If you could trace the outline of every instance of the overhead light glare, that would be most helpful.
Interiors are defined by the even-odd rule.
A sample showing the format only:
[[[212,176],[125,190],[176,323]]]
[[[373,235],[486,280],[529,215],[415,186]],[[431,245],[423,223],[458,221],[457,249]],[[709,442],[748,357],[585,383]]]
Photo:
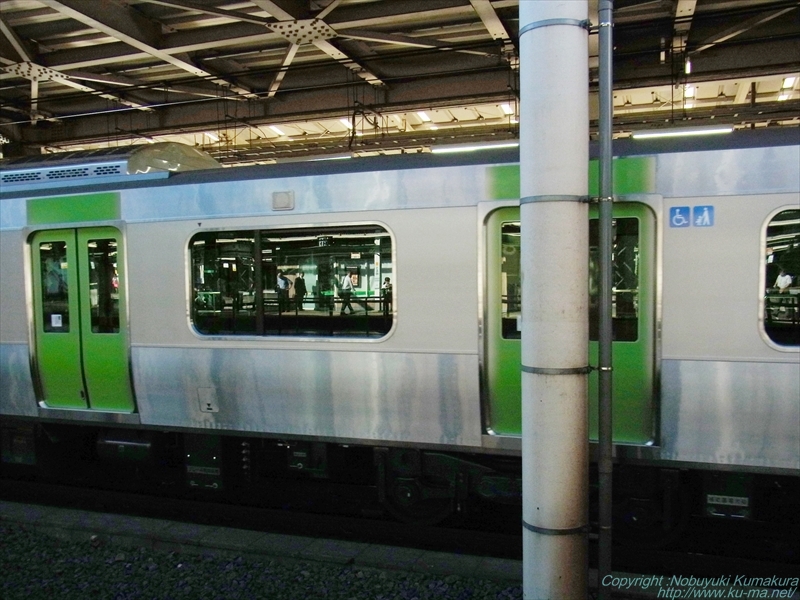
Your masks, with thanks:
[[[695,91],[696,91],[694,87],[688,84],[685,88],[684,93],[684,97],[687,98],[694,98],[695,96]]]
[[[204,135],[210,139],[215,142],[218,142],[220,138],[218,138],[220,137],[212,132],[204,132]]]
[[[353,128],[352,123],[347,119],[343,118],[339,120],[347,129],[351,129]]]
[[[782,89],[789,89],[793,87],[796,79],[796,77],[788,77],[783,80]]]
[[[685,62],[685,74],[691,74],[692,70],[692,67],[691,60],[687,58]]]
[[[786,93],[781,93],[778,97],[778,101],[784,101],[789,99],[790,98],[790,94]]]
[[[422,121],[425,122],[429,122],[432,120],[431,119],[425,111],[418,111],[417,114]]]
[[[504,103],[499,106],[505,115],[513,115],[515,110],[511,107],[510,103]]]
[[[457,153],[463,153],[476,151],[518,147],[520,143],[514,142],[515,143],[491,144],[471,146],[457,146],[435,147],[430,150],[434,154]]]
[[[274,125],[270,125],[269,128],[278,135],[280,136],[284,136],[286,135],[281,129]]]
[[[733,126],[713,126],[709,127],[679,128],[659,130],[654,130],[634,132],[631,136],[635,139],[659,138],[710,135],[731,133],[734,129]]]
[[[336,155],[334,156],[322,157],[310,159],[311,162],[327,161],[338,160],[342,160],[351,159],[353,155]]]

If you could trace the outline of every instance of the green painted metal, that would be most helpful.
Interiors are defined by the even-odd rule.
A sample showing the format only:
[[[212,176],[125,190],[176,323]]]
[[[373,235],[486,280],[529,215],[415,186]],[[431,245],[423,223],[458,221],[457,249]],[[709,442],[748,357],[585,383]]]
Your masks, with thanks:
[[[521,344],[519,339],[505,339],[502,335],[502,240],[501,229],[503,223],[520,222],[520,211],[518,207],[505,207],[492,212],[489,216],[486,224],[487,240],[486,248],[487,252],[486,289],[485,354],[484,360],[485,366],[488,416],[488,427],[497,434],[512,435],[521,435]]]
[[[129,368],[124,251],[121,232],[112,226],[37,232],[32,236],[36,362],[43,391],[43,401],[50,407],[120,412],[133,412],[135,408]],[[69,331],[47,331],[43,305],[42,244],[64,241],[67,245],[67,269],[69,296]],[[97,303],[97,281],[92,281],[89,251],[89,245],[98,240],[116,240],[117,290],[113,297],[119,317],[118,325],[110,332],[93,331],[92,310]]]
[[[47,406],[61,408],[88,408],[84,384],[81,365],[81,340],[79,319],[78,274],[76,255],[76,235],[74,230],[36,232],[31,240],[33,275],[35,343],[38,370],[44,400]],[[43,255],[49,246],[60,243],[66,244],[66,261],[59,260],[61,270],[66,276],[64,280],[67,285],[68,301],[62,304],[62,310],[44,312],[43,299],[46,291],[44,282],[49,274],[42,267],[42,262],[47,260]]]
[[[84,376],[88,387],[90,408],[97,410],[121,412],[134,412],[134,402],[130,381],[125,286],[124,256],[121,232],[111,227],[81,229],[77,230],[81,300],[81,328]],[[97,284],[90,279],[89,254],[87,250],[92,242],[113,239],[116,243],[116,263],[118,282],[115,301],[119,320],[117,331],[111,332],[97,332],[93,330],[91,317],[92,305],[95,301],[92,297],[92,286]]]
[[[95,221],[107,221],[120,219],[120,210],[119,193],[108,193],[85,194],[78,196],[69,196],[29,199],[27,203],[27,222],[29,226],[69,223],[83,223]]]
[[[632,157],[615,159],[613,165],[613,178],[616,195],[643,193],[652,193],[655,188],[655,158],[650,156]],[[519,199],[520,191],[520,179],[519,164],[490,166],[486,168],[488,189],[487,193],[489,198],[494,200],[513,199]],[[589,194],[597,195],[599,188],[599,161],[590,161],[589,170]]]
[[[634,341],[614,341],[612,347],[612,396],[613,442],[641,444],[654,440],[655,408],[654,354],[655,346],[655,216],[647,206],[637,203],[616,203],[614,207],[614,218],[632,217],[639,221],[639,253],[638,268],[639,282],[638,305],[638,338]],[[589,377],[589,439],[598,439],[598,373],[594,370]],[[589,344],[589,364],[598,365],[598,342],[594,341]],[[597,207],[591,207],[590,218],[597,218]]]
[[[654,438],[654,388],[655,224],[654,216],[644,205],[618,204],[615,208],[615,217],[634,216],[640,220],[640,247],[639,336],[635,342],[615,342],[613,350],[614,438],[617,442],[644,443]],[[521,419],[520,340],[502,338],[501,305],[501,227],[503,223],[519,221],[519,210],[516,206],[499,209],[490,214],[486,222],[487,242],[487,271],[485,342],[485,370],[487,427],[498,434],[521,435]],[[615,195],[653,192],[655,184],[655,157],[632,157],[614,160]],[[487,166],[488,195],[493,199],[519,199],[519,165]],[[594,373],[590,378],[590,437],[597,438],[597,377]],[[590,195],[598,194],[599,164],[592,160],[589,166]],[[590,360],[596,365],[597,343],[590,344]]]
[[[618,443],[646,443],[654,439],[655,408],[654,389],[655,305],[655,217],[647,206],[636,203],[621,203],[614,206],[615,218],[632,217],[639,221],[639,257],[638,338],[629,342],[615,341],[613,345],[613,440]],[[504,339],[502,335],[501,303],[502,285],[502,247],[501,228],[504,223],[520,222],[519,207],[505,207],[492,212],[486,220],[486,248],[487,252],[485,345],[486,425],[494,433],[506,435],[521,435],[521,343],[519,339]],[[596,440],[598,408],[597,374],[593,372],[589,379],[589,393],[590,437]],[[590,364],[597,364],[597,342],[590,342]],[[592,209],[591,216],[596,218],[596,209]]]

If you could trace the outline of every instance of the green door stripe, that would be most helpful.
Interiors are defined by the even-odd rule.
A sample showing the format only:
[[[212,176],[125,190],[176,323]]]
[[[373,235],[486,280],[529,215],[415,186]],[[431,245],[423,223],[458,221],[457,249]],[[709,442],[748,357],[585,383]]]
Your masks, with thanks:
[[[68,196],[31,199],[27,200],[27,222],[29,226],[53,224],[119,220],[121,216],[119,192]]]

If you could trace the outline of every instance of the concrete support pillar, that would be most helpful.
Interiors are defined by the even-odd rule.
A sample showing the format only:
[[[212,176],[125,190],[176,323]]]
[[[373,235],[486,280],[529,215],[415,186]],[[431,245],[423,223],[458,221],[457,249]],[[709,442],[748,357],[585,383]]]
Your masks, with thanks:
[[[521,132],[522,365],[523,469],[523,579],[525,599],[578,599],[587,595],[588,465],[587,382],[588,378],[588,210],[587,206],[589,143],[588,84],[588,0],[524,0],[520,2]]]

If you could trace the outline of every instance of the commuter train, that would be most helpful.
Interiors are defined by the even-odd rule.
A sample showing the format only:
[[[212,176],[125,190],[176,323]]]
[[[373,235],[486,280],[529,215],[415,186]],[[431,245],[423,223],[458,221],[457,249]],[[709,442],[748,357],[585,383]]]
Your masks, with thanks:
[[[521,487],[519,152],[499,149],[450,155],[428,154],[178,172],[157,169],[128,175],[129,155],[6,160],[0,173],[0,406],[3,469],[48,467],[63,475],[107,463],[120,474],[133,463],[136,474],[172,465],[187,487],[226,493],[280,473],[323,481],[356,468],[391,514],[410,521],[435,522],[469,506],[472,500],[518,503]],[[800,135],[796,127],[736,132],[724,139],[660,142],[619,141],[615,148],[613,392],[616,532],[634,543],[663,543],[681,531],[689,515],[764,520],[796,519],[800,466]],[[597,213],[590,207],[590,297],[596,294]],[[590,437],[597,436],[596,374],[590,377]],[[590,360],[596,365],[596,313],[590,308]],[[588,164],[595,195],[597,163]]]

